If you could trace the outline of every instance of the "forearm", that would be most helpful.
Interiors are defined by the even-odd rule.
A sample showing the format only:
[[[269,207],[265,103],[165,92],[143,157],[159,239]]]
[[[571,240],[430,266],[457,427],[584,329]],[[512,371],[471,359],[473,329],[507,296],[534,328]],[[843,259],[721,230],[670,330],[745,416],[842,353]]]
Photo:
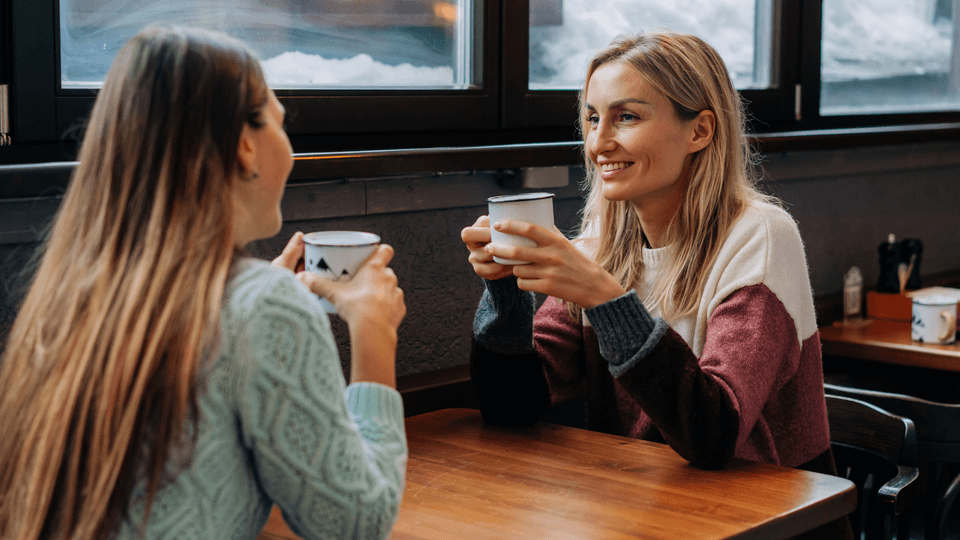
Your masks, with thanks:
[[[510,277],[494,281],[484,280],[485,290],[482,296],[475,316],[473,330],[474,339],[487,350],[501,354],[509,355],[530,353],[534,351],[533,330],[533,323],[535,307],[534,294],[517,289],[516,278]]]
[[[602,355],[610,362],[610,370],[620,384],[637,402],[658,428],[670,446],[696,466],[703,468],[720,468],[733,456],[739,435],[739,415],[731,394],[722,382],[701,368],[697,358],[680,336],[670,329],[662,319],[652,319],[634,292],[586,312],[597,333]]]
[[[532,294],[519,290],[516,285],[516,278],[509,277],[499,280],[485,282],[485,290],[475,317],[470,359],[471,375],[482,413],[487,422],[502,425],[530,425],[538,420],[549,402],[549,397],[541,360],[535,350],[533,336],[534,298]]]
[[[351,356],[350,382],[374,382],[396,389],[395,363],[397,343],[398,339],[396,330],[375,320],[363,320],[349,325]]]
[[[662,336],[657,344],[637,366],[622,373],[618,380],[634,397],[674,450],[697,467],[705,469],[722,468],[734,456],[740,434],[740,417],[737,404],[725,383],[701,368],[692,352],[677,332],[670,330]]]
[[[471,376],[478,399],[481,412],[486,421],[498,425],[530,425],[539,420],[549,403],[549,393],[541,360],[535,352],[513,355],[499,354],[483,347],[474,340],[472,344],[470,360]]]

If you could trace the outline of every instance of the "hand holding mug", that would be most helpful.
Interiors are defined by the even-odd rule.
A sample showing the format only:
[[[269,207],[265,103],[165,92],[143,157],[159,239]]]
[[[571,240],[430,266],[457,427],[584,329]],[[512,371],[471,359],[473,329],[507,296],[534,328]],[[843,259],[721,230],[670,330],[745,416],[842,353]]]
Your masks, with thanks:
[[[301,272],[296,276],[316,294],[328,300],[335,308],[340,317],[350,325],[368,325],[374,321],[379,321],[392,330],[396,330],[406,313],[403,291],[399,288],[397,278],[392,269],[387,266],[394,256],[394,248],[385,244],[377,245],[372,255],[364,261],[351,279],[344,281],[335,281],[312,272]]]
[[[472,226],[464,228],[461,233],[461,238],[466,245],[470,253],[468,260],[479,277],[490,280],[498,280],[513,274],[511,266],[503,265],[494,261],[493,256],[484,249],[491,241],[490,221],[488,216],[481,216]]]
[[[303,238],[304,234],[301,232],[296,232],[290,239],[279,256],[270,263],[274,266],[288,269],[296,273],[300,272],[304,270],[304,243]]]
[[[505,259],[523,261],[527,264],[512,266],[512,272],[518,279],[519,289],[546,294],[575,303],[584,308],[590,308],[622,296],[626,292],[616,279],[593,259],[582,252],[555,228],[551,230],[522,221],[505,220],[494,223],[494,230],[528,239],[537,247],[490,243],[483,248],[489,255]]]

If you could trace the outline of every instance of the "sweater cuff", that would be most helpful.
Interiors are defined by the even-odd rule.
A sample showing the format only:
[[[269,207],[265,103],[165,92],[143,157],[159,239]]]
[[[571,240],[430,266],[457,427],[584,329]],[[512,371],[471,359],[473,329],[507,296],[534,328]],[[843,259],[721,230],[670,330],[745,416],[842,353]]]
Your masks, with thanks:
[[[610,364],[610,371],[615,378],[640,362],[656,345],[669,327],[663,319],[652,317],[643,305],[634,289],[622,296],[584,311],[597,335],[600,353]]]
[[[498,280],[484,280],[485,288],[475,316],[473,329],[475,341],[484,348],[494,353],[506,355],[526,354],[535,351],[533,337],[533,318],[535,310],[535,295],[531,292],[518,289],[516,277],[511,276]]]
[[[372,420],[378,424],[399,426],[402,432],[404,421],[403,403],[398,391],[388,386],[372,382],[357,382],[347,386],[344,393],[348,411],[356,419]]]

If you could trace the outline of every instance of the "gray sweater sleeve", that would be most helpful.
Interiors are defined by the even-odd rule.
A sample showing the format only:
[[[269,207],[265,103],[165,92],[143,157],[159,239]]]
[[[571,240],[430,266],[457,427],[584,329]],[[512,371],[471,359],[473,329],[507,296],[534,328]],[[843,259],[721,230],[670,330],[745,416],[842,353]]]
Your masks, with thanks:
[[[513,276],[494,281],[484,280],[485,290],[482,296],[475,316],[473,330],[476,342],[491,352],[507,355],[522,354],[534,352],[533,323],[535,308],[535,297],[533,293],[520,290],[517,286],[517,279]]]
[[[628,370],[642,360],[657,344],[669,328],[666,322],[661,318],[653,318],[643,305],[635,291],[632,290],[620,297],[585,311],[597,335],[601,354],[610,364],[610,373],[616,377]]]

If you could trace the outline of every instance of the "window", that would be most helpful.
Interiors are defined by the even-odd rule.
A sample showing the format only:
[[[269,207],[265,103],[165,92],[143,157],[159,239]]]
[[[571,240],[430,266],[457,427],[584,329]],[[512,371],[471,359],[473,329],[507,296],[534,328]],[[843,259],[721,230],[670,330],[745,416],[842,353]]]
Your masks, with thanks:
[[[774,25],[772,1],[742,0],[679,0],[668,2],[654,0],[566,0],[556,3],[548,10],[542,1],[531,3],[529,73],[529,88],[534,90],[567,89],[579,90],[582,86],[586,66],[594,52],[606,46],[617,35],[664,28],[697,35],[717,49],[727,66],[736,87],[740,89],[767,88],[771,86],[771,43],[769,36]],[[539,4],[541,8],[539,13],[533,9]]]
[[[152,0],[61,0],[59,4],[60,76],[61,88],[100,88],[112,60],[122,45],[142,28],[152,24],[171,24],[218,29],[242,40],[258,52],[269,84],[276,89],[383,89],[406,88],[453,89],[476,88],[481,81],[474,67],[473,46],[475,30],[473,0],[346,1],[342,0],[298,0],[266,3],[255,0],[174,0],[159,2]]]
[[[523,32],[524,55],[505,56],[504,123],[510,127],[557,126],[576,121],[576,92],[582,87],[586,66],[592,55],[619,34],[666,28],[696,34],[715,47],[724,59],[734,83],[748,101],[753,117],[758,120],[757,131],[780,129],[795,118],[798,49],[794,46],[800,12],[799,3],[771,0],[530,0],[529,6],[507,4],[503,21],[504,34],[510,36]]]
[[[954,0],[823,0],[820,114],[826,116],[862,114],[906,113],[960,110],[960,41],[956,39],[958,19],[953,13]]]

